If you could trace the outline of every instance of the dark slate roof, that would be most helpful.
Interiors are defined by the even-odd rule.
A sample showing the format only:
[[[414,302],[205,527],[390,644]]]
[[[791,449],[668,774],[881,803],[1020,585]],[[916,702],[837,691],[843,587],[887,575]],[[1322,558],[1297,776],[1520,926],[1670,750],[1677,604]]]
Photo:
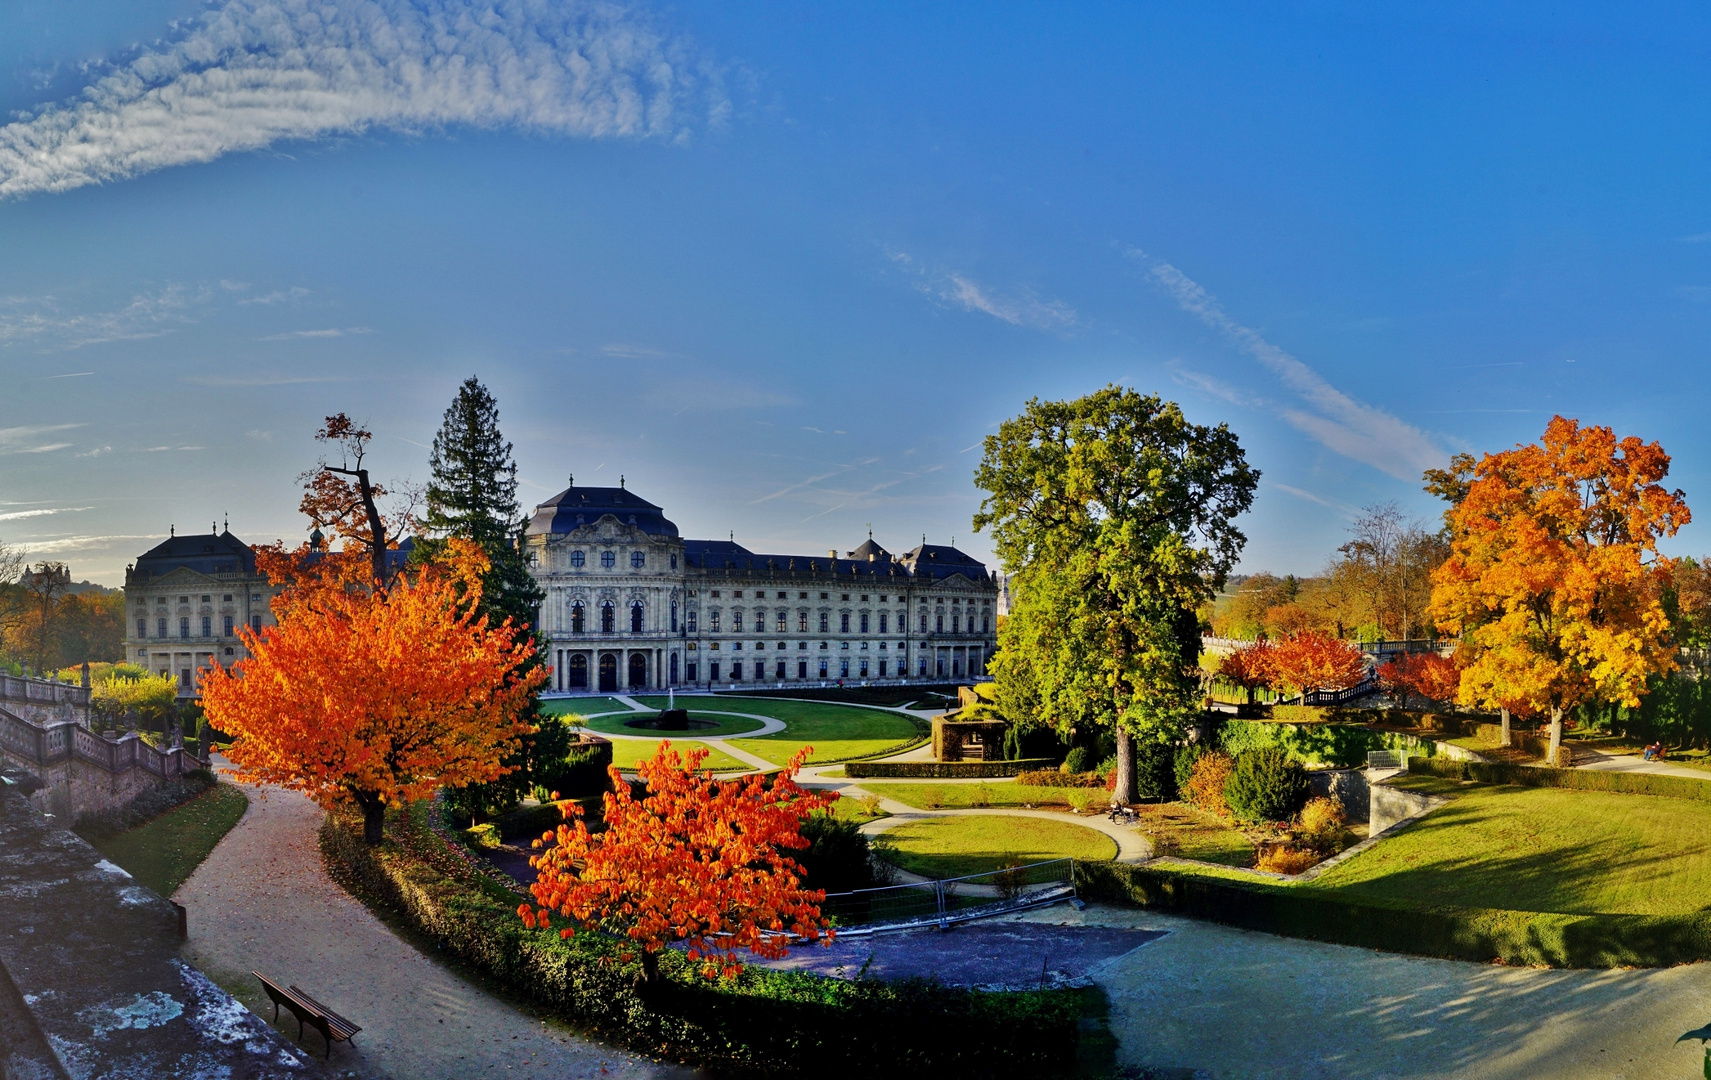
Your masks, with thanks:
[[[823,556],[756,553],[730,541],[696,540],[684,540],[687,565],[695,569],[749,573],[771,570],[890,578],[907,577],[916,572],[905,561],[892,559],[888,553],[871,561],[866,558],[866,552],[858,559]],[[937,579],[959,572],[976,581],[986,580],[985,566],[952,548],[938,547],[920,564],[926,576]]]
[[[850,558],[860,560],[867,560],[871,555],[878,559],[888,559],[890,553],[874,541],[870,535],[865,542],[849,553]]]
[[[162,576],[181,567],[205,574],[255,573],[255,558],[253,550],[228,531],[218,534],[194,534],[172,537],[139,557],[134,572],[151,576]]]
[[[960,573],[974,581],[985,581],[989,577],[984,564],[970,556],[951,546],[922,544],[904,554],[900,560],[914,576],[941,579]]]
[[[661,508],[643,499],[624,488],[613,488],[572,486],[552,498],[538,505],[526,531],[531,535],[571,532],[580,527],[593,524],[606,514],[612,514],[622,523],[635,525],[650,535],[676,537],[680,534],[674,523],[664,517]]]

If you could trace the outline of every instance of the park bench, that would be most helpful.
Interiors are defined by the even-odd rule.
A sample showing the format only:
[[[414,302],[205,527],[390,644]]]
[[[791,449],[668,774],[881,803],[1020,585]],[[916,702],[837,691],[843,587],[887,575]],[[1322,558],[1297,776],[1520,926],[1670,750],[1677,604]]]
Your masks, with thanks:
[[[299,1021],[299,1040],[303,1037],[304,1025],[313,1026],[324,1036],[325,1056],[329,1058],[332,1041],[349,1041],[362,1029],[334,1012],[294,985],[282,987],[259,972],[252,971],[252,975],[259,981],[275,1006],[274,1024],[278,1024],[279,1008],[283,1004]]]

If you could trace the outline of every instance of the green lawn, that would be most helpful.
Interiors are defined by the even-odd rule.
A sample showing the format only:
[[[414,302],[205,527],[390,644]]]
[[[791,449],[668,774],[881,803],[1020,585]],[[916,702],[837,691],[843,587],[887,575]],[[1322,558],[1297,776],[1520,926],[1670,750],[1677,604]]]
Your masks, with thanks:
[[[880,809],[870,815],[857,797],[846,794],[831,806],[830,810],[833,816],[841,820],[852,821],[858,824],[890,816],[888,812]]]
[[[904,714],[836,704],[773,699],[719,697],[719,703],[732,711],[772,717],[785,721],[788,729],[775,735],[733,741],[733,745],[781,766],[803,746],[811,745],[816,750],[810,761],[824,763],[867,757],[914,743],[924,737],[914,719]]]
[[[1008,781],[997,780],[980,784],[934,784],[884,783],[864,780],[859,784],[863,790],[921,809],[964,809],[982,806],[1015,808],[1047,806],[1069,807],[1068,794],[1071,790],[1087,791],[1090,795],[1105,796],[1104,791],[1021,785]]]
[[[689,713],[691,719],[705,721],[718,726],[695,729],[681,733],[689,737],[724,736],[757,730],[762,725],[760,721],[714,712],[696,710]],[[626,714],[585,719],[582,725],[592,730],[612,734],[646,734],[647,729],[628,726],[625,721],[638,717],[647,717],[646,713]]]
[[[93,842],[102,855],[163,897],[170,897],[246,812],[248,798],[238,786],[222,782],[197,797],[131,830]]]
[[[1304,886],[1412,901],[1561,913],[1676,914],[1704,909],[1711,892],[1711,804],[1688,800],[1560,789],[1465,785],[1418,776],[1403,782],[1408,788],[1452,797],[1453,802]]]
[[[607,697],[582,698],[546,700],[541,702],[543,712],[552,715],[587,717],[607,713],[626,713],[633,712],[623,703]]]
[[[905,871],[933,878],[957,877],[994,870],[1007,862],[1032,862],[1069,857],[1094,861],[1113,860],[1118,852],[1116,841],[1100,832],[1069,822],[1025,817],[971,815],[941,818],[901,825],[884,833],[879,848],[883,856]]]
[[[669,740],[673,748],[684,756],[694,749],[706,748],[714,750],[703,764],[702,768],[721,772],[728,771],[753,771],[752,766],[701,742],[673,738]],[[660,740],[614,739],[612,743],[614,750],[614,764],[622,769],[633,770],[637,763],[654,755],[657,751]]]
[[[1245,834],[1216,816],[1179,802],[1159,805],[1147,805],[1139,808],[1142,829],[1152,838],[1174,838],[1180,846],[1179,857],[1239,867],[1252,867],[1256,854],[1254,846]]]

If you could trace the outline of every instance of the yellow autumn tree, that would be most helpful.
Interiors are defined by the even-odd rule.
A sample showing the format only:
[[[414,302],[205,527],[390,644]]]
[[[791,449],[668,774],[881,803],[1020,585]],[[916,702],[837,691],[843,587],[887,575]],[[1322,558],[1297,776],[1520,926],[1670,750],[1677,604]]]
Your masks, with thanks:
[[[1427,490],[1448,498],[1452,553],[1433,575],[1432,614],[1442,632],[1463,637],[1470,659],[1461,672],[1458,701],[1476,707],[1520,709],[1551,716],[1550,761],[1559,761],[1563,711],[1590,699],[1636,705],[1650,674],[1671,671],[1677,662],[1661,594],[1673,567],[1656,545],[1691,520],[1682,492],[1662,487],[1671,460],[1659,445],[1559,416],[1549,422],[1541,442],[1474,459],[1459,454],[1448,469],[1427,472]]]

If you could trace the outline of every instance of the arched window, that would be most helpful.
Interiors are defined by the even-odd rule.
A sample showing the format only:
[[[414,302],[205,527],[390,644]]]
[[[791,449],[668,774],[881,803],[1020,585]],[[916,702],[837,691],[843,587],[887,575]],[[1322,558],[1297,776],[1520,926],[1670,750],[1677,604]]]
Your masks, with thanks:
[[[670,632],[674,633],[678,632],[678,604],[674,600],[670,607]],[[674,669],[673,682],[677,681]],[[675,666],[676,659],[675,654],[672,661]]]
[[[631,552],[630,561],[631,567],[639,569],[645,566],[645,553],[640,550]]]
[[[585,606],[581,600],[573,602],[571,606],[570,630],[576,634],[585,633]]]
[[[601,564],[603,568],[610,569],[614,567],[616,557],[614,552],[609,550],[601,553]]]
[[[588,685],[588,660],[585,654],[573,654],[570,659],[568,684],[571,689],[586,689]]]
[[[630,610],[630,632],[639,633],[643,631],[644,619],[644,606],[640,601],[632,602]]]
[[[670,655],[670,683],[676,685],[679,681],[679,658],[678,654],[674,653]]]
[[[615,607],[611,601],[604,601],[601,605],[601,633],[613,633],[615,629]]]
[[[572,567],[580,569],[584,567],[586,562],[586,555],[584,551],[580,550],[575,550],[570,555],[570,562]]]

